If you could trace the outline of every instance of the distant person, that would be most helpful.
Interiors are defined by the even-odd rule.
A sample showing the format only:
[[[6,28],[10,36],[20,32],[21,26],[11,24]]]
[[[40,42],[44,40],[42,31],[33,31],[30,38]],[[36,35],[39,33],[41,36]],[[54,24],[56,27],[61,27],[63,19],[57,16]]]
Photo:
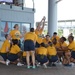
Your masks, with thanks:
[[[3,59],[4,60],[0,60],[1,63],[6,64],[7,56],[8,52],[9,54],[10,48],[10,40],[11,38],[9,34],[6,34],[5,37],[6,39],[3,43],[0,51],[0,55]]]
[[[11,30],[10,33],[12,39],[17,39],[19,43],[18,44],[19,47],[21,47],[21,43],[20,39],[22,36],[19,30],[19,25],[17,24],[14,25],[14,30]]]
[[[26,33],[24,37],[24,51],[26,51],[26,57],[27,67],[29,70],[30,66],[30,61],[29,56],[30,58],[30,53],[31,51],[32,63],[33,66],[32,67],[34,70],[36,68],[35,65],[35,46],[37,38],[37,36],[34,32],[34,28],[32,28],[31,27],[30,32]]]
[[[36,47],[40,47],[40,45],[42,42],[42,34],[45,24],[45,18],[46,20],[45,16],[44,16],[41,21],[40,24],[39,22],[36,28],[35,33],[38,37],[36,44]],[[44,25],[41,25],[42,24]]]
[[[51,39],[52,41],[55,37],[58,42],[60,38],[57,34],[57,32],[54,32],[52,37]]]

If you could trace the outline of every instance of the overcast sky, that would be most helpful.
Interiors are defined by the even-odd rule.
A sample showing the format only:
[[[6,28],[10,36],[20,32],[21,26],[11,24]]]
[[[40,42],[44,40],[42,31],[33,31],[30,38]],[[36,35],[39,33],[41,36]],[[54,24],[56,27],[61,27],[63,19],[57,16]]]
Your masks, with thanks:
[[[71,19],[75,19],[75,0],[63,0],[57,4],[58,6],[58,11],[57,9],[58,13],[58,20]],[[48,14],[48,0],[34,0],[35,2],[35,7],[36,11],[35,16],[35,21],[40,21],[43,16],[46,16],[47,18]],[[32,7],[32,0],[28,0],[30,1],[26,0],[26,5],[30,7]]]

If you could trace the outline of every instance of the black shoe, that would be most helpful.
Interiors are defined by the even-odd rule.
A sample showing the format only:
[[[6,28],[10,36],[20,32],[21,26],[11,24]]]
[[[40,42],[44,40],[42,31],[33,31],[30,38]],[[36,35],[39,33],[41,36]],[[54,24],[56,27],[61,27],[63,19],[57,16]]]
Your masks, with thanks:
[[[64,66],[69,67],[73,66],[70,64],[64,64]]]
[[[52,65],[52,63],[49,63],[47,66],[51,67]]]
[[[53,63],[52,66],[55,67],[56,67],[56,64]]]

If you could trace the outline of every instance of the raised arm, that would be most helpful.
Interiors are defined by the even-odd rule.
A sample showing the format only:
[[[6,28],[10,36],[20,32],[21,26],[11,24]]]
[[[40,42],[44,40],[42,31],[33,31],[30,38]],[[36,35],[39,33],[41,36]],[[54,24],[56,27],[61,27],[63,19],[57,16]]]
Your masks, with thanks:
[[[44,16],[42,20],[44,21],[42,21],[43,23],[42,28],[41,26],[41,30],[43,30],[45,25],[45,21],[46,17]]]
[[[42,26],[41,25],[43,21],[43,17],[42,19],[38,24],[38,26]]]

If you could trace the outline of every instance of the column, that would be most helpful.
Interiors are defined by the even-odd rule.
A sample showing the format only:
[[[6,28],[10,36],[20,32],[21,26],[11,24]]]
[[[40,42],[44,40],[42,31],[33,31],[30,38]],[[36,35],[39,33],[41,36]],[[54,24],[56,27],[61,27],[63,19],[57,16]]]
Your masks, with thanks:
[[[48,0],[48,31],[51,37],[53,34],[53,32],[57,32],[57,5],[56,1],[58,0]]]

